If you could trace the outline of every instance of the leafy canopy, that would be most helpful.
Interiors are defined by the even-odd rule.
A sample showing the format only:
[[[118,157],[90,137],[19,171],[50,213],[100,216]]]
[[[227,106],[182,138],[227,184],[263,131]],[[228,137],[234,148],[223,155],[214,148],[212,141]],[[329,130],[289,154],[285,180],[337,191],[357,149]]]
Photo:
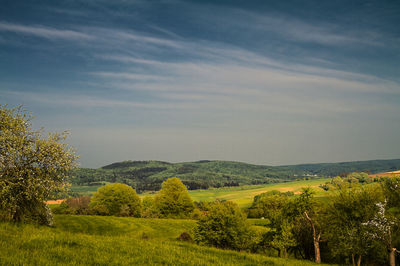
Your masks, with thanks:
[[[228,248],[238,250],[242,250],[247,248],[253,235],[248,222],[246,216],[238,206],[237,204],[228,201],[224,202],[217,202],[211,205],[207,214],[198,221],[195,231],[195,241],[201,244],[223,248]]]
[[[185,186],[178,178],[174,177],[168,179],[162,183],[162,188],[156,196],[154,202],[159,212],[162,217],[166,217],[183,218],[188,217],[194,209],[194,205],[192,200]]]
[[[33,116],[20,108],[9,109],[5,106],[0,105],[0,214],[3,219],[17,221],[28,220],[50,225],[51,221],[50,213],[44,202],[55,191],[64,190],[66,178],[70,170],[75,167],[75,162],[77,158],[74,154],[73,149],[63,142],[67,136],[67,132],[59,133],[49,133],[47,138],[42,136],[42,131],[33,131],[31,121]]]
[[[107,215],[122,216],[129,216],[140,217],[141,211],[141,203],[140,199],[135,190],[131,187],[127,185],[123,184],[116,183],[114,184],[109,184],[105,186],[99,188],[97,192],[93,196],[91,200],[90,207],[94,210],[99,212],[99,214]]]

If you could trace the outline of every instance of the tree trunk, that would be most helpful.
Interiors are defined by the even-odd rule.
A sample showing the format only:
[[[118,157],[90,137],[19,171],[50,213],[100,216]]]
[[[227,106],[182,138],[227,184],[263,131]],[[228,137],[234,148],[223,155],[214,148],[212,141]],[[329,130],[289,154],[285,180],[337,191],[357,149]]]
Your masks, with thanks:
[[[389,258],[390,266],[395,266],[395,258],[396,248],[391,248],[390,252],[389,253]]]
[[[315,258],[315,262],[317,263],[321,263],[320,250],[319,244],[320,240],[321,233],[320,235],[320,233],[317,235],[315,226],[312,220],[308,215],[307,212],[304,212],[305,215],[307,219],[310,223],[312,227],[313,231],[313,240],[314,246]]]
[[[317,263],[321,263],[320,250],[319,243],[319,239],[320,235],[318,235],[318,240],[314,239],[314,244],[315,258],[315,262]]]
[[[361,257],[363,256],[359,255],[357,263],[357,266],[360,266],[361,264]]]
[[[355,261],[355,256],[356,255],[352,254],[352,265],[355,266],[356,266]]]

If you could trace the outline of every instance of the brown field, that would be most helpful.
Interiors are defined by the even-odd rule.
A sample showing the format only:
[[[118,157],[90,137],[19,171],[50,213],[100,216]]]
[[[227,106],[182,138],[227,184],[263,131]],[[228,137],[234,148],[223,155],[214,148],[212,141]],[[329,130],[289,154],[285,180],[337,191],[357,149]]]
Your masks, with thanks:
[[[61,199],[59,200],[52,200],[46,201],[46,204],[50,205],[57,204],[61,204],[64,200],[65,199]]]
[[[389,177],[400,176],[400,170],[396,170],[398,171],[384,172],[385,173],[372,174],[368,176],[372,177]]]

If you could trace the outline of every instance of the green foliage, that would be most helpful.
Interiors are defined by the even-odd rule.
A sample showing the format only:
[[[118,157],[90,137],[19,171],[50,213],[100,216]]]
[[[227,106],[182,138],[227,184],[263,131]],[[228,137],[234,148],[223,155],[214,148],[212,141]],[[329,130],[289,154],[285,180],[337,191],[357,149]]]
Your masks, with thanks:
[[[378,181],[378,179],[375,179],[369,176],[367,173],[363,172],[354,172],[342,177],[338,176],[334,178],[330,181],[320,185],[320,187],[324,189],[325,190],[333,190],[345,188],[350,188],[359,186],[361,184],[370,184],[370,183]]]
[[[89,196],[80,196],[82,197],[70,198],[69,198],[64,201],[58,206],[57,206],[52,209],[53,213],[58,214],[69,214],[88,215],[93,214],[93,212],[89,207],[89,206],[91,199]]]
[[[155,205],[161,217],[178,218],[182,218],[189,217],[191,212],[194,210],[194,205],[192,200],[188,193],[186,188],[178,178],[170,178],[162,183],[162,188],[156,196],[154,202]]]
[[[162,182],[167,178],[174,177],[179,177],[183,184],[190,190],[226,187],[236,187],[240,185],[261,185],[298,180],[310,180],[318,178],[322,176],[336,176],[344,172],[361,171],[370,171],[373,173],[387,171],[400,168],[400,160],[380,160],[378,161],[372,161],[326,164],[318,164],[287,166],[267,166],[246,164],[240,162],[218,161],[205,161],[178,163],[171,163],[156,161],[128,161],[110,164],[99,169],[92,169],[82,168],[74,171],[72,180],[74,187],[79,186],[90,186],[98,184],[100,182],[124,183],[136,188],[139,193],[146,191],[158,191],[161,187]]]
[[[296,171],[304,171],[308,173],[313,174],[333,177],[338,176],[344,173],[359,172],[365,172],[378,173],[396,170],[400,168],[400,159],[395,159],[393,160],[378,160],[360,161],[348,162],[332,163],[310,164],[305,164],[290,166],[285,166],[289,169]],[[286,168],[283,165],[282,168]]]
[[[383,192],[387,201],[387,207],[390,213],[394,216],[400,218],[400,177],[396,177],[392,178],[387,178],[385,179],[383,184],[382,185]]]
[[[326,221],[327,238],[329,239],[329,245],[333,254],[338,258],[345,257],[349,258],[353,255],[364,256],[373,250],[372,241],[365,224],[375,216],[379,210],[377,205],[382,199],[382,195],[375,187],[371,188],[366,188],[363,187],[355,189],[348,189],[344,188],[339,191],[338,195],[332,198],[327,210]]]
[[[277,250],[279,255],[283,257],[288,257],[288,248],[292,247],[296,245],[296,240],[292,231],[294,227],[294,222],[298,213],[293,200],[284,195],[283,193],[278,194],[266,195],[260,198],[256,204],[256,206],[262,206],[261,210],[263,211],[262,215],[271,222],[268,226],[270,230],[264,234],[260,245],[265,248],[271,247]]]
[[[0,265],[205,265],[297,265],[302,266],[315,265],[313,262],[299,260],[273,258],[257,254],[252,254],[201,246],[188,242],[183,242],[176,240],[183,231],[190,232],[195,226],[195,222],[190,220],[162,219],[145,219],[139,218],[62,215],[55,215],[55,227],[50,228],[27,225],[18,225],[7,223],[0,223]],[[142,239],[143,234],[148,237]]]
[[[51,224],[51,217],[49,209],[44,203],[55,191],[60,191],[64,189],[66,178],[69,172],[75,165],[76,157],[72,149],[62,142],[66,139],[66,133],[50,133],[47,138],[42,137],[41,131],[33,131],[31,123],[32,116],[24,111],[20,108],[9,109],[5,106],[0,106],[0,207],[3,219],[18,221],[33,221],[42,224]]]
[[[140,217],[141,211],[141,202],[139,197],[136,192],[132,187],[122,184],[115,183],[117,184],[109,184],[98,189],[98,190],[93,196],[90,203],[90,207],[96,212],[100,214],[106,215],[121,216],[129,216]]]
[[[197,226],[195,230],[195,242],[202,244],[222,248],[226,248],[238,250],[243,250],[249,248],[251,238],[254,233],[248,228],[250,227],[246,219],[246,216],[237,205],[231,202],[218,202],[218,201],[210,206],[208,213],[197,222]]]
[[[142,199],[142,207],[143,205],[142,212],[142,217],[147,218],[159,218],[160,216],[160,214],[156,207],[154,202],[154,198],[150,196],[147,196]]]
[[[274,219],[275,216],[280,215],[281,211],[286,207],[288,200],[288,196],[290,196],[294,193],[282,193],[276,190],[271,190],[273,191],[266,192],[255,196],[252,204],[248,210],[248,214],[249,218],[259,218],[263,217],[269,219]]]

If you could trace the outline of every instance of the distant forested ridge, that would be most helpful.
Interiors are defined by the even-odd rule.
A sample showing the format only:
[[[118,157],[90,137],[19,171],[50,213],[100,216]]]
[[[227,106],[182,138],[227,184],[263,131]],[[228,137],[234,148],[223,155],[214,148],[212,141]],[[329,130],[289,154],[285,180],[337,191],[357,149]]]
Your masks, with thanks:
[[[189,190],[202,189],[206,189],[212,187],[217,187],[236,186],[248,184],[264,184],[297,180],[306,178],[311,179],[321,177],[333,177],[344,173],[355,172],[355,171],[362,172],[378,173],[400,169],[400,159],[394,160],[380,160],[334,163],[306,164],[297,165],[275,166],[254,165],[240,162],[224,161],[213,161],[205,160],[194,162],[173,163],[158,161],[126,161],[113,163],[102,167],[98,169],[80,168],[75,170],[72,175],[71,181],[73,185],[97,185],[102,182],[123,183],[134,187],[138,192],[147,191],[155,191],[160,189],[162,182],[171,177],[179,177]]]

